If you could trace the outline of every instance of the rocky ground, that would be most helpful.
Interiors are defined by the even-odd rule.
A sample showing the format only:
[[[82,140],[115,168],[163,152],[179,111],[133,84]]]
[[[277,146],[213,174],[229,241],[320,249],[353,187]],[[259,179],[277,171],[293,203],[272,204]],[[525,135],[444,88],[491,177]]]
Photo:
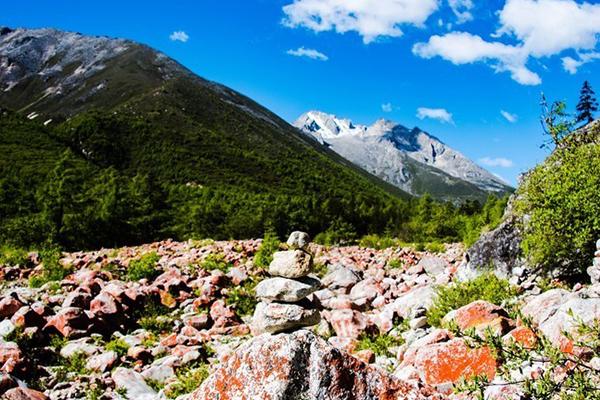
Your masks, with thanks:
[[[261,240],[219,242],[162,242],[136,247],[64,254],[61,263],[72,271],[62,280],[31,289],[28,282],[43,270],[36,254],[31,254],[28,266],[3,266],[0,270],[0,392],[6,399],[149,399],[172,398],[211,399],[370,399],[469,398],[466,394],[453,394],[453,387],[465,377],[484,376],[494,384],[485,389],[486,398],[520,398],[521,388],[508,382],[499,357],[487,346],[474,346],[460,333],[474,335],[491,332],[505,340],[532,347],[541,334],[566,353],[575,353],[574,338],[565,336],[564,331],[574,331],[578,320],[589,323],[600,316],[600,285],[578,286],[571,290],[554,288],[519,271],[511,279],[516,295],[505,308],[480,300],[451,311],[442,319],[447,329],[430,326],[427,313],[436,299],[436,288],[450,283],[460,271],[464,250],[460,245],[447,245],[445,253],[437,254],[397,248],[377,250],[354,247],[325,247],[312,244],[306,249],[314,256],[310,276],[297,279],[317,286],[290,299],[318,311],[317,324],[297,331],[294,324],[286,325],[287,333],[262,334],[266,326],[251,323],[258,300],[255,294],[256,284],[269,278],[268,269],[254,264],[254,256],[261,246]],[[510,372],[514,382],[540,375],[550,365],[542,360],[521,365]],[[258,288],[263,308],[282,299],[268,284]],[[528,328],[520,318],[531,320],[536,332]],[[516,317],[515,308],[519,309],[523,317]]]

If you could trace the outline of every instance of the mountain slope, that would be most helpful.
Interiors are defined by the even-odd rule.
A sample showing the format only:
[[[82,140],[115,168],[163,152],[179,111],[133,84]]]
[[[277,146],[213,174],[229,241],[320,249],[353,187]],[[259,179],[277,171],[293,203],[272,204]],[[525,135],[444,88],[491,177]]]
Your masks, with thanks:
[[[36,242],[40,232],[68,247],[84,248],[154,240],[166,236],[181,238],[209,236],[219,238],[260,236],[267,227],[273,227],[282,235],[293,229],[303,229],[315,234],[334,226],[350,228],[358,234],[394,229],[408,219],[406,193],[357,167],[334,152],[322,146],[253,101],[221,85],[204,80],[160,53],[130,41],[90,37],[49,29],[31,30],[2,28],[0,34],[0,107],[11,111],[0,112],[0,151],[14,154],[11,163],[0,163],[0,187],[17,188],[14,192],[0,190],[0,203],[23,202],[23,207],[0,212],[0,238],[19,238],[20,243]],[[40,144],[35,150],[27,147],[30,142]]]
[[[380,120],[370,126],[356,125],[347,119],[341,119],[329,114],[317,111],[311,111],[301,116],[294,124],[299,129],[315,139],[366,170],[409,193],[419,195],[427,192],[439,198],[449,199],[480,198],[491,192],[500,194],[510,191],[510,187],[494,176],[436,138],[416,128],[410,130],[403,126],[390,121]]]

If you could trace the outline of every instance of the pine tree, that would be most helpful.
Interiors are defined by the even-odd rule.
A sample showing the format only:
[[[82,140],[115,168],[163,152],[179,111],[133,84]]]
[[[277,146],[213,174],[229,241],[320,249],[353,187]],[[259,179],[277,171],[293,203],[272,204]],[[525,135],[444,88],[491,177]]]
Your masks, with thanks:
[[[576,123],[591,123],[594,119],[594,113],[598,111],[598,104],[596,99],[595,94],[588,81],[585,81],[581,90],[580,95],[580,99],[576,109],[577,113]]]

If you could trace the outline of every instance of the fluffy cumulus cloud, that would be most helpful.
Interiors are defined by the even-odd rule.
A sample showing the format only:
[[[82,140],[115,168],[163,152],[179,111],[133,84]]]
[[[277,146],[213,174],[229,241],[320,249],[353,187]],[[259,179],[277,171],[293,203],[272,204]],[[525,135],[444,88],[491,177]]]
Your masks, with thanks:
[[[505,158],[500,157],[496,158],[489,157],[485,157],[478,160],[483,165],[489,167],[494,167],[509,168],[514,166],[514,164],[512,160]]]
[[[305,57],[316,60],[324,61],[328,61],[328,56],[323,53],[316,50],[308,48],[301,47],[297,49],[289,49],[286,54],[298,57]]]
[[[457,18],[457,23],[461,24],[472,20],[473,18],[471,11],[474,7],[473,0],[448,0],[448,4]]]
[[[393,111],[393,107],[391,103],[388,102],[381,105],[381,108],[383,112],[389,113]]]
[[[487,62],[498,72],[509,72],[514,80],[523,85],[537,85],[541,83],[540,76],[528,68],[527,64],[530,59],[554,56],[566,50],[574,50],[578,53],[579,60],[568,56],[562,59],[564,68],[570,72],[576,71],[578,67],[598,57],[594,51],[600,34],[600,4],[578,3],[574,0],[507,0],[499,15],[500,27],[491,41],[467,32],[451,32],[442,36],[433,36],[426,42],[416,44],[413,48],[414,54],[424,58],[439,56],[457,65],[478,62]],[[506,39],[513,43],[505,43]]]
[[[400,37],[403,33],[400,26],[405,25],[422,26],[425,22],[439,7],[438,0],[294,0],[294,2],[283,7],[285,17],[283,21],[284,25],[291,27],[303,27],[318,32],[334,30],[339,33],[344,33],[353,31],[362,36],[364,42],[369,43],[381,36]]]
[[[507,121],[511,123],[515,123],[518,119],[518,116],[515,114],[513,114],[504,110],[501,110],[500,113]]]
[[[169,37],[169,39],[172,41],[179,41],[184,43],[188,41],[189,40],[189,36],[186,32],[182,31],[174,31]]]
[[[417,109],[417,118],[423,120],[427,118],[437,120],[443,123],[449,123],[453,124],[453,115],[445,109],[441,108],[431,108],[421,107]]]

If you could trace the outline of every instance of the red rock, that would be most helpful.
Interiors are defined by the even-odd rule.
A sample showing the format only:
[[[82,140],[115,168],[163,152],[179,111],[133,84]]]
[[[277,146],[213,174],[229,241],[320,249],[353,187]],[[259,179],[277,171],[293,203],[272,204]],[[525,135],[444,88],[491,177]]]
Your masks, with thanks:
[[[23,305],[19,300],[11,296],[6,296],[0,300],[0,319],[11,318]]]
[[[9,390],[2,396],[3,400],[47,400],[48,398],[41,392],[31,389],[21,387],[17,387]]]
[[[87,315],[82,309],[73,307],[61,309],[56,315],[49,318],[47,324],[43,327],[46,332],[55,330],[65,337],[72,338],[80,337],[86,335],[90,324],[90,321]]]
[[[4,373],[0,373],[0,396],[5,393],[9,389],[17,387],[18,385],[14,378],[13,378],[8,374]]]
[[[23,355],[17,344],[13,342],[7,342],[5,343],[0,343],[0,371],[6,373],[13,373],[18,367],[22,365],[23,361]]]
[[[526,327],[522,326],[514,329],[502,338],[507,342],[511,340],[521,344],[526,348],[531,349],[535,348],[538,341],[537,335],[530,329]]]
[[[376,358],[375,353],[371,350],[365,349],[367,350],[363,350],[353,353],[354,356],[360,360],[368,364],[370,364],[374,362]]]
[[[490,381],[495,377],[496,369],[496,361],[490,349],[486,347],[476,348],[471,348],[461,339],[453,339],[446,342],[432,344],[424,347],[418,350],[414,361],[414,365],[419,371],[421,378],[426,384],[437,385],[457,382],[462,378],[466,378],[481,375],[485,375]]]
[[[133,359],[134,360],[141,360],[145,362],[149,361],[152,357],[152,355],[151,351],[146,348],[142,346],[135,346],[128,348],[127,355],[127,356]]]
[[[220,299],[212,304],[210,311],[210,317],[214,322],[213,327],[219,328],[233,325],[238,324],[238,321],[235,313],[231,307],[225,304],[224,300]]]
[[[41,327],[46,323],[43,317],[28,306],[23,306],[12,316],[11,321],[16,327]]]
[[[173,347],[177,345],[177,334],[175,333],[173,333],[161,339],[160,342],[161,345],[167,347]]]
[[[262,335],[240,346],[231,356],[227,357],[196,391],[189,396],[190,400],[241,400],[245,399],[278,400],[297,398],[396,400],[401,399],[441,399],[428,388],[420,388],[401,381],[376,368],[370,366],[355,358],[332,347],[309,331],[302,330],[291,334],[269,335]]]
[[[502,308],[488,302],[479,300],[469,304],[449,313],[443,320],[448,321],[453,320],[462,331],[473,328],[478,332],[482,333],[488,328],[498,335],[502,335],[506,333],[514,326],[514,322],[508,318],[508,313]]]
[[[102,292],[92,300],[90,304],[90,311],[96,315],[103,317],[108,316],[113,316],[118,314],[122,312],[122,309],[120,305],[113,296],[105,292]]]
[[[90,293],[84,289],[79,288],[74,291],[70,293],[65,299],[62,305],[64,307],[76,307],[85,309],[89,307],[92,297]]]
[[[333,310],[323,314],[325,318],[331,325],[335,331],[337,336],[342,337],[357,338],[364,332],[368,325],[366,316],[362,313],[354,310]]]
[[[210,325],[210,319],[208,315],[208,314],[203,313],[201,314],[185,317],[183,320],[184,324],[192,327],[199,330],[205,329],[209,327]]]

